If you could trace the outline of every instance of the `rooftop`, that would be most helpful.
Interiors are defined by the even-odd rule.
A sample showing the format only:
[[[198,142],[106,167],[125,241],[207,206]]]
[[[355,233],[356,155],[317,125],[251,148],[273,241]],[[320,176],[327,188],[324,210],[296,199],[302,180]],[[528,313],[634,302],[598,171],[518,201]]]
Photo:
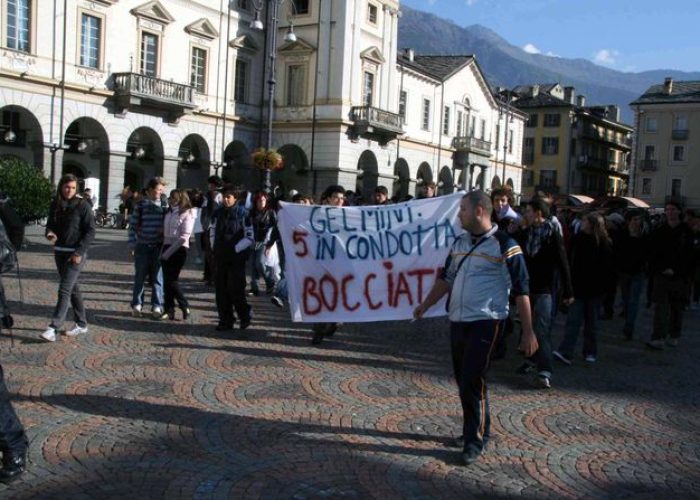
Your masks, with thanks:
[[[412,62],[406,54],[399,53],[398,58],[399,64],[440,80],[444,80],[453,74],[474,59],[472,55],[453,55],[449,56],[439,55],[415,55]]]
[[[667,89],[667,83],[650,86],[644,94],[631,103],[631,105],[642,104],[669,103],[700,103],[700,81],[675,81],[671,80],[670,85],[671,89],[670,94]]]

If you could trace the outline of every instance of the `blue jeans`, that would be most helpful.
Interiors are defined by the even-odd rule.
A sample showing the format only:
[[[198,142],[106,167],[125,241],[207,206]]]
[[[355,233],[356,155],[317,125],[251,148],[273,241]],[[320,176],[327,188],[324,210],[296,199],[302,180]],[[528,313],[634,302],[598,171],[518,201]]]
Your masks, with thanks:
[[[161,245],[155,245],[137,244],[134,251],[134,257],[135,273],[131,306],[143,306],[144,302],[145,288],[144,284],[147,276],[150,276],[152,287],[151,301],[153,308],[163,306],[163,280],[160,257]]]
[[[77,325],[81,327],[87,327],[87,322],[86,315],[81,293],[78,283],[78,279],[81,271],[87,260],[87,255],[82,257],[80,264],[74,264],[69,261],[73,253],[64,252],[56,252],[54,256],[56,265],[60,278],[57,302],[53,314],[50,326],[57,330],[62,329],[69,307],[72,306],[74,313],[74,318]]]
[[[625,323],[623,328],[623,332],[626,338],[631,339],[634,333],[641,297],[645,282],[645,275],[642,273],[632,275],[620,273],[619,280],[623,302],[623,308],[625,316]]]
[[[463,432],[465,451],[470,447],[475,447],[481,450],[485,448],[490,434],[490,416],[487,390],[485,376],[489,366],[490,357],[504,321],[492,320],[483,320],[471,322],[451,322],[451,350],[454,374],[459,390],[459,394],[463,412]]]
[[[283,277],[278,283],[274,295],[283,300],[288,300],[288,289],[287,278]]]
[[[540,375],[551,377],[552,373],[552,344],[551,340],[552,304],[552,295],[548,294],[534,294],[530,296],[532,313],[533,328],[539,345],[538,350],[528,359],[537,365],[537,369]]]
[[[559,346],[558,351],[570,358],[572,358],[582,324],[584,328],[584,334],[583,353],[584,357],[590,355],[597,356],[597,322],[601,301],[601,297],[587,298],[580,298],[576,297],[574,302],[569,307],[566,323],[564,338]]]

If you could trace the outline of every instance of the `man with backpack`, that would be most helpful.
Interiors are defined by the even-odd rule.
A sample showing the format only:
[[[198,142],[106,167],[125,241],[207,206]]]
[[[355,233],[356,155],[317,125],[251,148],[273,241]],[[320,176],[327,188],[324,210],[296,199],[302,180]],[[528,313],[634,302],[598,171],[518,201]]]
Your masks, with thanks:
[[[0,482],[8,483],[16,479],[25,471],[28,442],[24,429],[12,406],[4,379],[4,371],[0,364],[0,452],[2,452],[2,469],[0,469]],[[1,275],[12,270],[16,262],[16,251],[20,249],[24,233],[24,223],[8,202],[7,198],[0,193],[0,331],[11,329],[14,322],[9,310],[7,303]]]
[[[164,194],[165,181],[160,177],[154,177],[147,183],[146,194],[135,206],[129,221],[129,240],[128,245],[134,256],[135,273],[131,306],[133,315],[139,318],[142,314],[145,292],[144,288],[146,277],[150,275],[152,287],[151,301],[152,305],[152,315],[154,319],[163,319],[163,281],[160,256],[163,239],[163,231],[164,217],[168,207],[167,199]]]

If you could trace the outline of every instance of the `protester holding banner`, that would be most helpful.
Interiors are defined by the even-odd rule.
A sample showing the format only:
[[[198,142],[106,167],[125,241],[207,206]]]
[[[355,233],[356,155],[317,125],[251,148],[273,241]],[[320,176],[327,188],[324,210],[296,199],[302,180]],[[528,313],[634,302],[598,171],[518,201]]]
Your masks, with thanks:
[[[325,189],[322,195],[322,204],[329,205],[335,207],[342,207],[344,203],[345,190],[342,186],[336,185],[331,185]],[[315,323],[312,329],[313,333],[312,342],[313,345],[320,345],[325,336],[332,336],[336,331],[338,327],[338,323],[334,322],[329,323]]]
[[[532,327],[527,272],[521,248],[506,234],[490,221],[493,208],[490,198],[482,191],[472,191],[464,196],[460,204],[459,219],[466,232],[454,241],[441,276],[436,280],[426,298],[413,311],[414,318],[419,319],[449,291],[448,312],[451,325],[451,344],[454,374],[458,385],[464,420],[462,437],[457,439],[455,444],[463,447],[462,458],[466,466],[474,463],[484,450],[490,436],[490,417],[485,377],[493,348],[499,334],[499,329],[509,312],[509,293],[515,296],[522,327],[520,349],[530,357],[539,347]]]

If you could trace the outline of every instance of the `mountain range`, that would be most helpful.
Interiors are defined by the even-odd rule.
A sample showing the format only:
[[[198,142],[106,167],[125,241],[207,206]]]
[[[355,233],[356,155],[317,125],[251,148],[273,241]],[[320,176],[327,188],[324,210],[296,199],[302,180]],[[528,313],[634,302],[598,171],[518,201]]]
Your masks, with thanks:
[[[413,48],[418,55],[474,55],[491,86],[512,88],[518,85],[554,83],[576,87],[576,95],[586,95],[586,105],[602,105],[615,104],[620,107],[622,122],[633,123],[633,113],[629,104],[647,90],[651,85],[663,83],[665,77],[671,77],[675,80],[700,80],[700,72],[688,72],[666,69],[654,70],[635,73],[619,71],[598,65],[586,59],[572,59],[541,54],[533,54],[511,44],[495,32],[481,25],[462,27],[449,20],[440,18],[432,14],[413,9],[404,5],[401,9],[403,14],[399,21],[399,48]],[[580,36],[587,35],[583,31]]]

